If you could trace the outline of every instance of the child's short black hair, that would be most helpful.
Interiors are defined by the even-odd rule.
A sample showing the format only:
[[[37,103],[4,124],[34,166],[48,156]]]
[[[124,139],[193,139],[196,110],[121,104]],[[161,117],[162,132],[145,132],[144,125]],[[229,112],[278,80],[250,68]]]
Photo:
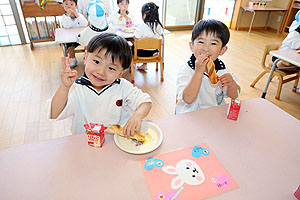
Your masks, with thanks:
[[[228,28],[223,22],[213,19],[208,19],[206,20],[200,20],[194,27],[192,33],[192,42],[203,32],[205,32],[207,34],[212,34],[216,36],[217,38],[221,39],[222,43],[222,47],[224,47],[228,42],[230,37],[230,33]]]
[[[123,0],[117,0],[117,4],[121,3]],[[128,4],[129,4],[129,0],[126,0]]]
[[[77,0],[69,0],[72,1],[77,5]],[[64,3],[66,0],[63,0]]]
[[[126,40],[122,37],[112,33],[102,33],[92,38],[88,44],[87,48],[87,52],[92,53],[96,51],[97,49],[99,53],[102,49],[106,50],[105,56],[111,55],[112,61],[114,63],[116,59],[119,60],[123,68],[123,69],[127,69],[130,66],[132,58],[131,50]]]

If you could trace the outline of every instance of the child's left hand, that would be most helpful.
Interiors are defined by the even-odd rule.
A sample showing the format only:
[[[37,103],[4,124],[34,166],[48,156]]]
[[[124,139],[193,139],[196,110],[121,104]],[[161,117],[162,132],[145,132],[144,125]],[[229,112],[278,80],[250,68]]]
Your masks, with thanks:
[[[234,81],[231,75],[232,74],[227,73],[219,77],[220,82],[222,86],[232,87],[231,86],[233,85]]]
[[[141,119],[138,117],[134,115],[127,121],[127,122],[123,128],[123,134],[127,137],[133,136],[135,133],[140,131],[141,125]]]

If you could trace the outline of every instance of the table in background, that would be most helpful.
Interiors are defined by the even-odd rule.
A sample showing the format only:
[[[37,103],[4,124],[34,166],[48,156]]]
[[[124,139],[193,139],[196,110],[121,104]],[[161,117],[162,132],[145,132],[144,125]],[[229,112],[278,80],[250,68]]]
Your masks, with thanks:
[[[88,27],[80,27],[78,28],[57,28],[55,31],[55,41],[61,44],[62,44],[64,56],[66,57],[68,54],[69,50],[66,45],[66,43],[70,43],[77,42],[77,35],[83,30]],[[126,32],[119,30],[121,29],[116,29],[116,34],[121,36],[127,39],[129,38],[133,38],[134,34],[134,32]]]
[[[282,14],[280,25],[283,19],[284,12],[287,10],[285,9],[273,7],[259,8],[249,8],[251,7],[242,6],[242,12],[240,17],[239,18],[238,23],[237,30],[239,30],[240,24],[240,22],[242,18],[244,12],[247,11],[248,11],[253,13],[252,18],[249,29],[248,33],[250,34],[253,23],[255,18],[256,12],[268,12],[267,21],[266,19],[265,28],[266,30],[268,23],[271,12],[281,12]],[[279,25],[277,32],[279,33],[280,27]]]
[[[270,54],[278,58],[275,62],[273,62],[267,82],[261,97],[264,98],[265,98],[267,91],[268,88],[274,72],[275,68],[278,69],[286,69],[291,67],[286,67],[280,68],[276,67],[278,61],[279,61],[278,59],[285,61],[291,64],[295,67],[300,67],[300,54],[295,50],[276,50],[274,51],[270,51]]]
[[[66,58],[68,54],[68,53],[70,49],[67,48],[66,43],[73,43],[78,41],[77,39],[77,35],[83,30],[87,27],[80,27],[78,28],[57,28],[55,31],[55,41],[61,44],[63,49],[63,53]]]
[[[113,199],[150,200],[151,196],[138,161],[139,159],[179,149],[202,144],[207,144],[238,184],[239,188],[208,198],[212,200],[253,199],[293,199],[293,192],[300,183],[300,121],[288,114],[265,99],[258,98],[242,101],[238,122],[226,119],[227,105],[220,106],[193,112],[158,119],[151,121],[160,127],[164,135],[164,139],[159,149],[144,155],[134,155],[126,153],[118,149],[113,140],[113,136],[107,134],[105,145],[100,149],[88,146],[86,138],[84,134],[69,136],[0,150],[0,199],[10,200],[15,199],[70,199],[74,200],[91,199]]]

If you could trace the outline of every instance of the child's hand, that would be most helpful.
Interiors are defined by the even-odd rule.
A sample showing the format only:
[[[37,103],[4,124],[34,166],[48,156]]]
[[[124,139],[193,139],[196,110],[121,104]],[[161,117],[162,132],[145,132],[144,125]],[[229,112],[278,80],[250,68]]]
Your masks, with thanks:
[[[209,61],[209,55],[205,53],[201,53],[196,57],[195,66],[195,71],[202,73],[207,72],[207,65]]]
[[[69,7],[66,11],[66,15],[70,17],[72,15],[72,11],[74,11],[70,8]]]
[[[61,59],[62,63],[61,70],[61,76],[62,84],[66,87],[71,87],[71,86],[76,79],[77,77],[77,71],[75,70],[71,70],[69,62],[69,58],[62,57]]]
[[[223,86],[231,87],[233,85],[234,81],[231,75],[232,74],[227,73],[219,77],[219,79],[221,83],[222,87]]]
[[[124,8],[120,10],[120,15],[121,15],[125,17],[126,15],[126,8],[125,10]]]
[[[141,120],[140,118],[135,116],[134,114],[127,122],[124,127],[123,130],[123,134],[127,137],[133,136],[135,133],[140,131],[141,125]]]

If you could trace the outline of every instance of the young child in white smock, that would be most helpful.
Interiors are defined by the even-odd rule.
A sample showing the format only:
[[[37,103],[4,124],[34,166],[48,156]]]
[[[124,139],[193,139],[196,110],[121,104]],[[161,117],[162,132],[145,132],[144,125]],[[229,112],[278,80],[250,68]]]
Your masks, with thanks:
[[[143,92],[125,79],[120,77],[130,65],[132,57],[131,50],[126,40],[120,36],[110,33],[103,33],[92,38],[88,45],[85,57],[85,72],[83,76],[76,80],[77,75],[77,71],[71,70],[68,61],[62,58],[62,67],[61,78],[62,82],[55,94],[47,103],[47,112],[48,118],[60,120],[69,117],[73,117],[71,130],[73,134],[85,133],[84,123],[86,125],[88,117],[89,123],[97,123],[106,125],[115,124],[124,125],[123,132],[125,136],[133,136],[135,132],[140,131],[141,124],[141,120],[149,114],[152,102],[149,95]]]

